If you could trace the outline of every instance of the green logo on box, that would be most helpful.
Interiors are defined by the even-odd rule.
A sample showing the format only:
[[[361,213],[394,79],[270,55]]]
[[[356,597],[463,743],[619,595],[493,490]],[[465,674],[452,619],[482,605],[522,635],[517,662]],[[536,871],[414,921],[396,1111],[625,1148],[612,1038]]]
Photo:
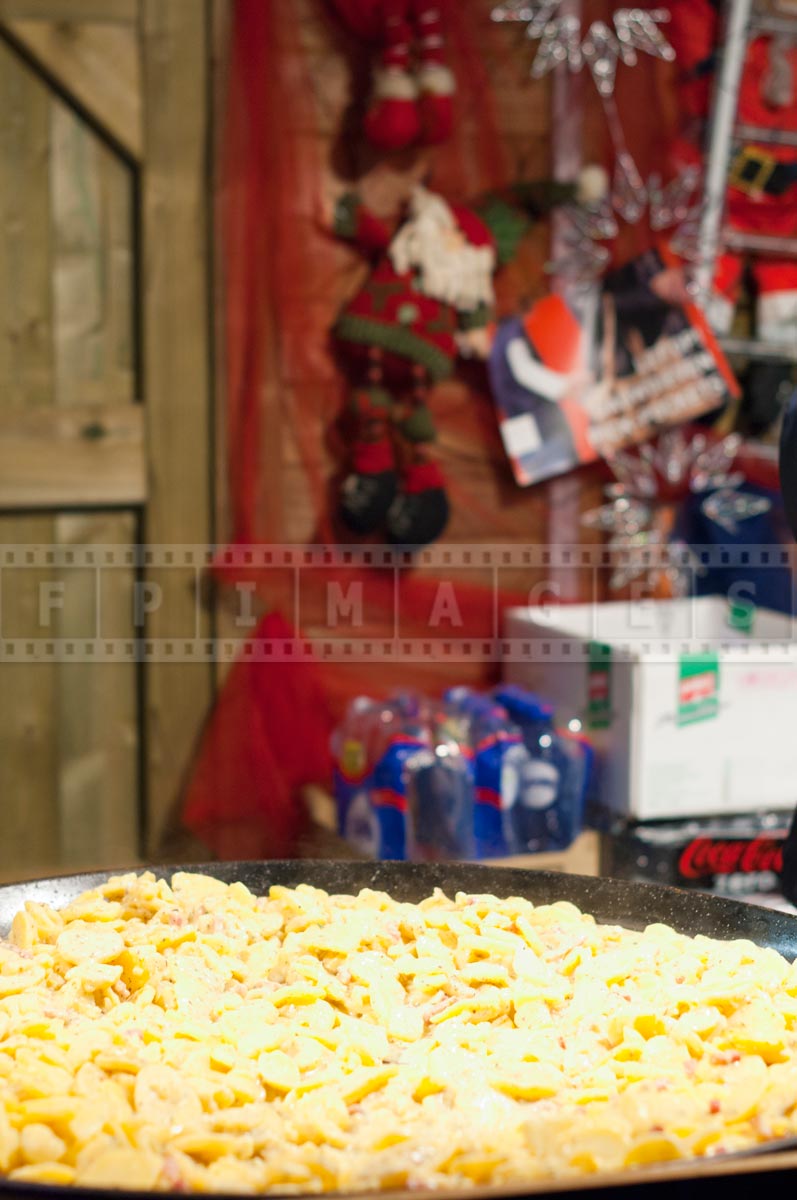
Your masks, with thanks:
[[[587,726],[591,729],[609,728],[612,719],[611,698],[611,646],[592,641],[589,646],[588,679]]]
[[[717,653],[683,654],[679,661],[678,706],[677,721],[678,725],[685,725],[717,716],[719,705],[719,661]]]

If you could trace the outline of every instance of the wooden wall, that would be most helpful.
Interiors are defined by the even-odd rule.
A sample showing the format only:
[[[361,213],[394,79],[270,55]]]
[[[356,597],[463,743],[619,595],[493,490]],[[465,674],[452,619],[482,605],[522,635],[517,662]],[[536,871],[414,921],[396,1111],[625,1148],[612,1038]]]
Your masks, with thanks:
[[[130,171],[7,43],[0,43],[0,428],[5,428],[5,455],[21,453],[39,457],[36,418],[45,409],[77,410],[79,422],[103,406],[132,406],[134,400],[132,254],[133,219]],[[138,749],[135,663],[59,665],[43,662],[3,666],[0,684],[0,793],[3,818],[0,863],[5,868],[24,862],[69,866],[94,860],[125,861],[138,852]],[[0,515],[0,542],[53,544],[130,543],[137,539],[134,512],[51,512]],[[5,579],[4,635],[41,637],[37,587],[45,574],[32,572],[22,588],[17,577]],[[94,580],[90,575],[64,589],[64,608],[53,611],[53,637],[86,636],[93,626]],[[107,578],[103,602],[120,611],[131,583],[128,570]],[[41,488],[28,498],[15,480],[14,501],[42,506]],[[120,627],[132,634],[132,614],[125,610]],[[12,486],[11,471],[4,473],[6,499]],[[80,478],[72,480],[78,495],[83,487]]]
[[[209,5],[205,0],[0,0],[0,545],[135,547],[145,536],[150,542],[206,545],[211,538],[208,249]],[[195,584],[173,573],[161,581],[165,599],[144,630],[133,625],[133,584],[149,572],[120,557],[112,569],[99,572],[58,567],[0,572],[0,875],[136,861],[155,852],[179,795],[212,695],[213,663],[181,665],[141,660],[142,638],[209,630],[210,616],[198,609]],[[115,661],[55,661],[44,643],[51,638],[93,638],[98,634],[133,647]],[[40,584],[63,587],[63,604],[42,620]],[[2,640],[30,639],[36,657],[14,655]]]

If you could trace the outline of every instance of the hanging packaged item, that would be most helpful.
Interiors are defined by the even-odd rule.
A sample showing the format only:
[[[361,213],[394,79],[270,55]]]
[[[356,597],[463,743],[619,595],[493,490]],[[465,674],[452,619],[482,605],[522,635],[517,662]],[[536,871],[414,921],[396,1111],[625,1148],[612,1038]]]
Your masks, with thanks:
[[[538,299],[524,315],[510,317],[499,324],[487,364],[502,438],[517,484],[528,486],[648,439],[652,430],[683,424],[716,409],[739,389],[702,313],[693,305],[675,306],[660,299],[673,266],[664,254],[652,249],[565,302],[558,294]]]

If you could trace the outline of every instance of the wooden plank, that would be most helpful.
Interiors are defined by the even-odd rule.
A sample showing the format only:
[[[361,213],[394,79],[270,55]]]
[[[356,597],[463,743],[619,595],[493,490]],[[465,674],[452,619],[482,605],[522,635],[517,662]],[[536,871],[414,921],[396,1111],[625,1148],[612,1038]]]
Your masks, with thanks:
[[[7,35],[44,74],[133,160],[139,160],[142,151],[141,88],[138,36],[135,27],[85,22],[0,19],[0,25]]]
[[[51,199],[54,247],[53,292],[55,350],[55,402],[60,405],[131,402],[134,397],[133,356],[133,294],[132,259],[134,178],[131,170],[118,156],[114,155],[79,117],[58,99],[52,104],[51,155]]]
[[[0,0],[0,20],[25,19],[77,23],[89,22],[135,24],[138,13],[138,0]]]
[[[95,862],[111,867],[135,864],[139,852],[137,688],[137,668],[134,661],[122,662],[78,662],[59,665],[57,674],[58,706],[58,803],[60,819],[59,864],[77,870]],[[63,606],[58,613],[60,636],[91,636],[94,632],[133,637],[132,600],[134,568],[117,567],[103,571],[65,569],[59,574],[63,587]],[[137,520],[132,513],[95,515],[62,515],[56,518],[56,539],[59,545],[134,544],[137,536]]]
[[[144,502],[147,494],[143,446],[142,415],[139,405],[102,406],[92,405],[75,405],[68,408],[41,408],[10,412],[0,409],[0,509],[33,509],[98,505],[136,505]]]
[[[0,798],[2,802],[3,829],[0,839],[0,871],[13,872],[28,870],[45,872],[57,864],[60,832],[57,797],[56,666],[46,660],[13,664],[5,660],[0,666]],[[12,637],[46,637],[48,630],[41,627],[40,604],[53,572],[30,569],[13,573],[6,567],[0,582],[3,634]],[[50,544],[52,537],[51,517],[0,518],[0,542]]]
[[[150,544],[207,543],[211,536],[210,457],[211,438],[208,283],[207,123],[208,105],[208,14],[204,0],[142,0],[145,154],[142,182],[143,218],[143,372],[149,472],[149,491],[145,535]],[[153,854],[179,800],[196,742],[212,700],[212,666],[155,662],[148,666],[146,684],[146,849]],[[156,637],[192,632],[196,621],[201,632],[210,631],[208,615],[198,608],[197,586],[187,584],[182,572],[165,572],[157,579],[163,590],[161,605],[149,615],[147,633]]]
[[[6,410],[51,402],[53,373],[50,284],[51,259],[48,178],[50,95],[45,86],[26,69],[9,48],[0,43],[0,407]]]
[[[0,413],[6,419],[51,402],[53,366],[50,284],[52,254],[48,195],[50,98],[46,88],[7,47],[0,45]],[[0,840],[0,870],[48,869],[57,862],[59,823],[56,790],[55,666],[46,661],[0,666],[0,794],[4,826]],[[2,628],[12,636],[42,636],[39,587],[49,582],[46,572],[30,571],[13,575],[8,569],[2,572]],[[0,518],[0,541],[49,543],[53,537],[51,517]]]
[[[35,496],[44,501],[57,481],[61,483],[61,504],[72,494],[85,500],[87,480],[102,504],[124,492],[142,501],[145,491],[141,409],[132,405],[134,386],[132,359],[133,309],[132,255],[134,182],[131,170],[72,109],[55,97],[51,106],[50,186],[53,253],[54,408],[40,431],[54,438],[46,455],[37,448],[37,466],[47,485],[35,484]],[[56,672],[58,863],[60,869],[83,870],[96,863],[115,868],[136,865],[139,851],[139,756],[141,740],[137,726],[139,669],[134,661],[94,664],[90,660],[60,664]],[[65,569],[57,574],[63,587],[62,607],[57,614],[58,633],[63,637],[100,634],[133,638],[133,567],[101,571]],[[137,519],[133,513],[58,515],[54,521],[57,545],[132,544],[137,540]]]

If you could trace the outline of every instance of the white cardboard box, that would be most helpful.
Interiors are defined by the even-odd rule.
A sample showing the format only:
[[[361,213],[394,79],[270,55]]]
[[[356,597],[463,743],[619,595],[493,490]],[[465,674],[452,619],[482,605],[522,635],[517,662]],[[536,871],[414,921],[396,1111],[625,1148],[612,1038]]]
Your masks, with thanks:
[[[797,653],[791,617],[757,609],[750,634],[730,628],[725,598],[703,597],[671,601],[616,602],[507,610],[504,679],[529,687],[554,703],[559,724],[576,716],[597,749],[600,765],[600,800],[609,810],[643,820],[792,808],[797,804]]]

